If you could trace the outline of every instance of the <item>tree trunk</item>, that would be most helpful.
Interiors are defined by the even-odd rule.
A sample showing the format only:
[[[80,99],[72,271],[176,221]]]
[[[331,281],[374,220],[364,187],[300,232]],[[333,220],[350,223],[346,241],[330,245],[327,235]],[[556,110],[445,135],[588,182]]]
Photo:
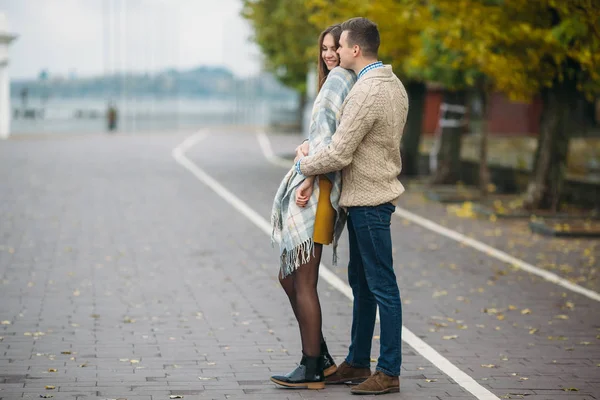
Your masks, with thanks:
[[[488,122],[488,116],[489,94],[486,88],[479,88],[478,93],[481,103],[481,116],[480,135],[479,158],[479,184],[480,192],[483,198],[487,198],[488,190],[491,178],[488,163],[488,141],[489,137]]]
[[[409,81],[406,86],[409,102],[409,111],[405,129],[401,141],[402,167],[402,175],[409,176],[414,176],[418,175],[419,155],[419,147],[423,123],[423,115],[425,106],[426,94],[426,86],[423,82]]]
[[[572,113],[577,94],[575,85],[571,82],[564,81],[542,91],[543,110],[541,117],[540,129],[534,167],[525,196],[524,205],[525,209],[550,209],[556,212],[559,208],[562,190],[567,167],[567,160],[570,132],[568,125],[569,117]]]
[[[460,175],[460,157],[465,114],[466,110],[466,91],[446,91],[444,94],[444,100],[440,108],[440,113],[441,141],[437,155],[437,167],[431,179],[431,183],[436,184],[452,184],[458,182]]]

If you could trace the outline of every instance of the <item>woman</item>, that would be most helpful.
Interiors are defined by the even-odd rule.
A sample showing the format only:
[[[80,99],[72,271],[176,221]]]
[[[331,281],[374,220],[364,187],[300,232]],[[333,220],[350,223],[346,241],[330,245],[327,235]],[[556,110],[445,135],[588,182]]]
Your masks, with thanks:
[[[323,245],[333,244],[335,265],[337,244],[346,220],[346,215],[339,205],[341,186],[341,173],[337,172],[317,177],[303,178],[292,168],[283,179],[275,197],[271,219],[273,227],[273,239],[280,238],[280,267],[279,280],[289,299],[300,329],[303,356],[299,366],[287,375],[270,377],[273,382],[288,387],[319,389],[324,388],[324,377],[335,373],[337,367],[329,353],[321,331],[321,310],[317,290],[318,275]],[[338,124],[338,117],[344,100],[356,80],[354,73],[339,67],[339,58],[337,51],[342,28],[338,25],[333,25],[324,30],[319,37],[318,80],[319,93],[313,106],[309,136],[309,155],[329,144]]]

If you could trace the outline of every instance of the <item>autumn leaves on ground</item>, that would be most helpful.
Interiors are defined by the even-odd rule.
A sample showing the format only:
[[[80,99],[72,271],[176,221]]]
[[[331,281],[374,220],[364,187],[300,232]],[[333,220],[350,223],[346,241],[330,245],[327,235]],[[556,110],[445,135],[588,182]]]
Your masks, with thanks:
[[[474,209],[474,202],[469,201],[449,204],[442,204],[428,199],[424,192],[411,193],[409,189],[401,202],[421,215],[434,215],[436,222],[504,251],[531,264],[555,273],[573,282],[600,293],[600,273],[597,268],[600,263],[600,240],[593,238],[560,238],[535,234],[531,232],[530,224],[531,218],[527,216],[519,218],[498,218],[494,214],[490,215],[479,213]],[[498,207],[510,208],[510,201],[498,202]],[[569,228],[563,225],[569,224],[568,219],[562,222],[564,230]],[[507,264],[502,269],[511,268]]]

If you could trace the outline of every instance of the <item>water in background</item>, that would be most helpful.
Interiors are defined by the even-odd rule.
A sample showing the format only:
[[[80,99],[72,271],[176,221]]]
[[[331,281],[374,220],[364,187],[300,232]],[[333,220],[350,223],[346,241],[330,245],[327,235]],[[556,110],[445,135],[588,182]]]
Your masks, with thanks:
[[[296,116],[297,99],[278,100],[258,98],[185,98],[181,97],[163,98],[117,98],[112,101],[118,111],[117,132],[163,132],[194,129],[205,126],[248,125],[257,125],[261,126],[294,124]],[[94,133],[107,131],[107,117],[108,103],[105,99],[86,97],[77,98],[57,97],[46,100],[33,97],[28,98],[26,108],[22,106],[20,97],[13,97],[11,101],[12,105],[11,134],[46,133]]]

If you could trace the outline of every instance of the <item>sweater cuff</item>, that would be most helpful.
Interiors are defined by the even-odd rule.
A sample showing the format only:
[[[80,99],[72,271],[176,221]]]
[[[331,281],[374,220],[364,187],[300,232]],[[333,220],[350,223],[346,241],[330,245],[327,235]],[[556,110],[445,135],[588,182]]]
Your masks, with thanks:
[[[301,160],[305,157],[301,157],[295,164],[295,169],[296,173],[302,177],[305,177],[302,172],[300,166]]]

